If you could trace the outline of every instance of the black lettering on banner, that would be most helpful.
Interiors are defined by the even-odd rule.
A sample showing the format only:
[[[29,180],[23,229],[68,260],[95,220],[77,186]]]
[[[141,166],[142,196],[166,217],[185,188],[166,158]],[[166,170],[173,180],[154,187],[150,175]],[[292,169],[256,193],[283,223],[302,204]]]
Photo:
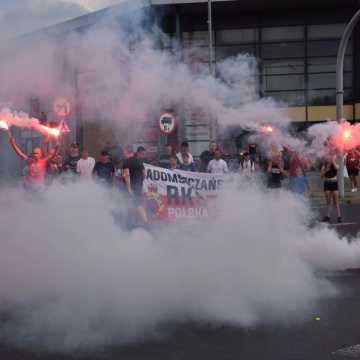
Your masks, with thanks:
[[[162,181],[166,182],[167,180],[167,173],[163,172],[161,172],[161,181]]]
[[[200,190],[207,190],[207,182],[204,178],[201,182]]]
[[[152,180],[153,180],[152,173],[151,169],[148,169],[147,172],[146,178]]]
[[[195,179],[191,178],[188,179],[188,184],[189,186],[193,186],[192,183],[195,182]]]
[[[167,188],[167,195],[168,205],[170,205],[174,203],[177,205],[180,203],[179,192],[178,188],[179,187],[175,186],[168,185]]]
[[[209,180],[209,191],[216,191],[216,186],[217,182],[216,184],[216,179],[213,179]]]
[[[181,192],[182,204],[184,205],[188,204],[186,203],[192,204],[192,200],[191,196],[192,194],[192,188],[190,187],[186,189],[185,187],[181,187]]]
[[[160,172],[158,170],[154,170],[153,175],[153,180],[155,181],[159,181],[160,179]]]
[[[167,174],[168,178],[167,180],[170,182],[177,183],[178,181],[177,174],[173,174],[169,173]]]
[[[200,180],[201,179],[195,179],[196,183],[195,188],[197,189],[195,190],[200,190],[199,186]]]
[[[179,181],[181,185],[182,184],[186,183],[186,178],[180,175]]]

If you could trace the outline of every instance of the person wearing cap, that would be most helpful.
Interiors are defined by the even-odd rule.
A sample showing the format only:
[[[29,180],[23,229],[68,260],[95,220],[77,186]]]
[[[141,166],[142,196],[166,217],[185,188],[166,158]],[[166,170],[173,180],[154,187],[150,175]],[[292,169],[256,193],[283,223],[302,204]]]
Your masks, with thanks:
[[[146,152],[146,148],[139,146],[136,153],[131,157],[125,160],[123,164],[123,176],[126,186],[127,190],[129,194],[133,200],[135,205],[138,219],[144,224],[148,223],[147,213],[143,205],[143,184],[145,177],[145,173],[144,160]]]
[[[112,185],[114,183],[114,179],[115,169],[113,164],[110,158],[110,154],[106,151],[105,150],[101,152],[100,157],[100,161],[96,162],[95,166],[93,170],[93,174],[94,178],[100,182],[104,183],[108,185]]]
[[[183,158],[185,154],[187,154],[189,158],[189,162],[192,163],[194,163],[193,157],[191,153],[190,152],[189,143],[185,141],[181,143],[181,149],[179,153],[176,155],[178,159],[180,165],[184,163],[184,158]]]

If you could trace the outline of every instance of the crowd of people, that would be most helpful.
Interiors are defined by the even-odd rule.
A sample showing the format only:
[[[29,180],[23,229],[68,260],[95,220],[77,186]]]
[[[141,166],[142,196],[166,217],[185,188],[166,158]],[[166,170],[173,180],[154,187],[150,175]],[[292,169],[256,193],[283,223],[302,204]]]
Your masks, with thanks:
[[[66,158],[60,154],[60,143],[58,138],[53,142],[51,150],[49,139],[44,139],[43,148],[37,147],[33,149],[31,157],[24,153],[16,143],[14,138],[9,130],[9,141],[17,155],[27,162],[24,172],[24,186],[28,189],[36,189],[51,183],[56,178],[60,178],[66,181],[73,181],[77,179],[94,180],[109,186],[118,186],[125,191],[133,199],[139,218],[146,223],[147,219],[146,213],[141,205],[143,196],[142,192],[145,173],[144,163],[146,158],[146,149],[140,145],[135,153],[127,151],[119,163],[114,163],[111,154],[105,150],[100,153],[98,161],[89,155],[89,150],[85,146],[80,149],[77,143],[70,144]],[[180,170],[194,172],[205,172],[213,174],[226,174],[230,172],[239,172],[249,179],[253,177],[261,178],[269,189],[278,189],[284,187],[301,196],[308,197],[310,193],[310,186],[307,174],[313,164],[296,152],[284,147],[273,146],[264,154],[256,143],[250,142],[229,160],[224,158],[221,150],[216,142],[210,142],[208,150],[201,153],[199,159],[195,160],[190,151],[189,142],[181,142],[180,151],[175,151],[172,145],[167,144],[157,158],[154,165],[171,170]],[[330,221],[332,206],[336,209],[338,223],[342,222],[338,190],[338,171],[339,167],[335,155],[329,157],[322,162],[320,168],[320,175],[323,180],[327,209],[323,221]],[[357,177],[359,173],[360,161],[360,153],[353,148],[346,156],[345,162],[353,193],[357,191]]]

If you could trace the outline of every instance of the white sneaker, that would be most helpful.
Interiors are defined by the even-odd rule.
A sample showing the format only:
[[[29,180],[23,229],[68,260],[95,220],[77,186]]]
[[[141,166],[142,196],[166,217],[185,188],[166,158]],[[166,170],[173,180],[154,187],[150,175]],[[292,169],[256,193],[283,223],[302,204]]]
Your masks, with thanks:
[[[352,189],[351,190],[352,194],[353,193],[357,191],[357,190],[358,189],[354,188]]]

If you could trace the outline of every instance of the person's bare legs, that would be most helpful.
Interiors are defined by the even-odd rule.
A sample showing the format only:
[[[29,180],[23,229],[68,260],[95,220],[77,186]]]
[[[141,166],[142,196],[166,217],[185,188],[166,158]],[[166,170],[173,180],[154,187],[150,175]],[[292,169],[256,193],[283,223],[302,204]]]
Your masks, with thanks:
[[[332,205],[331,198],[331,192],[329,191],[325,191],[326,206],[327,210],[327,218],[330,218],[331,214],[331,209]]]
[[[339,192],[337,191],[336,191],[332,192],[332,194],[333,202],[336,208],[337,212],[338,219],[339,218],[341,218],[340,202],[339,199]]]
[[[139,219],[144,225],[149,223],[147,213],[144,207],[143,206],[139,206],[136,208],[136,212]]]

